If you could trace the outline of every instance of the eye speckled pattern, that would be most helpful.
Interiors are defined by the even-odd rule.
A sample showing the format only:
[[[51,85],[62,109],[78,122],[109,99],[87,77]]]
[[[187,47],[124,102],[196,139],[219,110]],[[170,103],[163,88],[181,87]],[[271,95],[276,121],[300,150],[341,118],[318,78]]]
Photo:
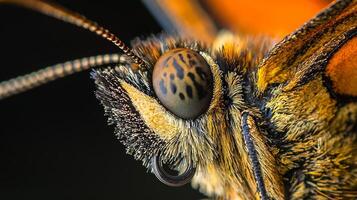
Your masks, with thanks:
[[[207,110],[211,101],[213,89],[213,77],[209,66],[203,57],[198,53],[192,50],[183,48],[178,48],[169,51],[162,55],[155,65],[153,73],[153,86],[156,94],[164,106],[177,116],[188,119],[197,117]]]

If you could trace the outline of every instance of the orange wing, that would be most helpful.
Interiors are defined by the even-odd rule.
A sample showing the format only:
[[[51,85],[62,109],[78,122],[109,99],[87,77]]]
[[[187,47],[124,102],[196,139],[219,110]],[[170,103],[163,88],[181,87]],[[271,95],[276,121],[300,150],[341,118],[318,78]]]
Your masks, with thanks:
[[[307,23],[300,29],[275,46],[259,68],[257,85],[260,92],[264,92],[270,85],[274,84],[285,83],[284,90],[288,91],[312,79],[318,74],[322,74],[328,87],[333,89],[333,93],[341,95],[357,96],[357,41],[356,37],[357,33],[357,0],[340,0],[312,20]]]
[[[357,37],[355,36],[345,43],[332,57],[329,61],[326,69],[326,73],[332,82],[332,86],[335,92],[339,94],[352,96],[357,97]]]
[[[268,0],[207,0],[206,2],[208,6],[212,11],[213,15],[226,27],[236,32],[251,34],[263,34],[281,38],[289,34],[305,23],[307,21],[314,16],[328,4],[328,1],[324,0]]]
[[[194,0],[143,0],[149,9],[167,32],[172,33],[178,33],[183,36],[187,36],[206,41],[212,41],[219,29],[228,29],[236,33],[253,34],[263,34],[277,37],[281,37],[289,34],[315,15],[328,4],[329,0],[291,0],[287,1],[281,0],[271,0],[269,1],[263,0]]]

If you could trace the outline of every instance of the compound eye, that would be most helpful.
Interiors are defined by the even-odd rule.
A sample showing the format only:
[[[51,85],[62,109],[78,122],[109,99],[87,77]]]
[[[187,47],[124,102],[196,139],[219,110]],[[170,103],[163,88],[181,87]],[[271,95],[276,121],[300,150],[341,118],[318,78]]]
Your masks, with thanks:
[[[174,49],[167,52],[160,57],[155,65],[153,72],[153,87],[157,96],[163,105],[170,111],[177,116],[184,119],[193,119],[198,117],[208,109],[212,98],[213,90],[213,76],[210,67],[204,58],[198,53],[192,50],[183,48],[177,48],[179,49]]]

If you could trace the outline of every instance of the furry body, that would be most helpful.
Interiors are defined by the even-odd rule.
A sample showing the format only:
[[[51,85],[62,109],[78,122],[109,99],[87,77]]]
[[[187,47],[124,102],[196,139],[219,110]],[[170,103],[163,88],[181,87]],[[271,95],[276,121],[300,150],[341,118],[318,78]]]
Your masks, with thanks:
[[[145,55],[146,61],[154,65],[159,57],[166,51],[176,48],[190,48],[202,53],[211,67],[215,82],[214,94],[209,110],[197,119],[191,120],[182,120],[164,108],[159,102],[152,91],[150,80],[152,68],[145,73],[136,74],[124,66],[95,71],[94,76],[99,89],[96,94],[105,107],[106,112],[110,117],[110,121],[116,124],[116,131],[119,137],[135,157],[144,161],[145,166],[150,167],[150,159],[156,152],[164,152],[165,160],[173,162],[182,159],[195,165],[198,169],[193,180],[193,186],[209,196],[227,199],[250,199],[259,198],[256,178],[253,173],[252,166],[242,133],[242,112],[250,112],[248,122],[267,192],[272,199],[299,199],[308,197],[321,198],[356,198],[356,155],[356,136],[357,102],[351,102],[339,106],[337,100],[332,97],[319,75],[290,92],[283,91],[282,84],[271,87],[263,97],[257,89],[258,65],[274,43],[266,38],[241,38],[226,36],[219,38],[210,48],[195,41],[165,36],[161,36],[134,43],[134,50],[140,55]],[[122,113],[135,113],[136,122],[142,120],[137,128],[123,128],[133,124],[132,120]],[[146,130],[145,134],[135,133],[131,130]],[[130,106],[130,111],[122,110]],[[180,161],[176,167],[180,168]]]

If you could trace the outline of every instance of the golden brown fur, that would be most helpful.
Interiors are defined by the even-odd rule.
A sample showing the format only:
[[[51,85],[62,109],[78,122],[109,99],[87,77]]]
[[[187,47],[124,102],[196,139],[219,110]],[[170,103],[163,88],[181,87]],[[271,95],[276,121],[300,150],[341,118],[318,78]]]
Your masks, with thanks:
[[[158,136],[163,144],[145,157],[141,157],[147,167],[151,167],[148,161],[155,152],[162,152],[165,156],[164,161],[171,162],[180,158],[196,166],[197,170],[192,182],[193,186],[209,196],[221,199],[260,199],[252,162],[242,135],[242,112],[249,112],[248,122],[250,132],[261,168],[263,180],[269,197],[273,199],[302,199],[306,198],[321,199],[352,199],[356,197],[356,141],[357,102],[353,100],[345,102],[331,95],[331,88],[327,87],[324,78],[324,74],[315,74],[292,89],[287,91],[285,82],[275,86],[270,86],[262,93],[256,83],[261,78],[257,66],[272,45],[272,41],[265,38],[241,38],[223,33],[210,48],[197,42],[165,36],[158,39],[154,37],[136,44],[134,50],[143,55],[147,52],[157,52],[146,56],[147,61],[154,65],[158,57],[173,48],[189,48],[200,52],[210,66],[214,77],[214,92],[209,110],[197,119],[185,120],[179,118],[163,107],[155,96],[150,93],[150,89],[143,89],[135,78],[127,79],[131,76],[125,67],[115,68],[119,73],[118,87],[122,87],[129,98],[128,104],[132,105],[144,121],[147,128],[153,131],[152,135]],[[98,94],[110,115],[119,117],[118,111],[107,103],[109,97],[103,98],[103,94]],[[96,78],[98,85],[105,85],[101,79],[108,79],[113,76],[111,70],[97,73],[100,78]],[[99,93],[109,93],[112,89],[100,88]],[[140,75],[139,79],[146,81],[150,76]],[[133,147],[130,152],[139,151]],[[180,169],[181,164],[179,162],[176,168]],[[288,81],[295,79],[293,75]],[[129,147],[134,145],[129,141]]]
[[[206,113],[197,119],[191,120],[184,120],[179,118],[167,111],[160,104],[157,99],[145,94],[139,90],[122,81],[119,82],[122,88],[126,91],[131,103],[142,117],[149,129],[153,130],[166,144],[162,150],[166,160],[175,160],[179,154],[189,162],[194,164],[198,168],[192,184],[208,196],[220,197],[226,199],[252,199],[259,198],[251,161],[248,155],[241,132],[241,115],[242,111],[249,111],[262,124],[262,117],[258,108],[247,104],[244,96],[243,79],[248,78],[254,80],[254,68],[263,57],[272,44],[270,40],[262,38],[239,38],[224,34],[214,44],[215,48],[207,52],[197,44],[187,41],[173,40],[168,36],[159,41],[153,38],[139,44],[135,49],[141,52],[149,51],[156,52],[161,50],[156,47],[168,45],[168,49],[193,46],[199,48],[202,55],[210,66],[214,77],[214,92],[210,107]],[[276,199],[283,199],[284,191],[282,176],[276,167],[277,163],[273,154],[275,147],[270,146],[266,131],[260,129],[253,118],[249,118],[249,124],[252,129],[252,135],[262,168],[265,185],[274,185],[274,187],[267,187],[268,192]],[[214,59],[219,59],[223,62],[236,62],[236,66],[226,64],[226,71],[222,71],[223,66],[217,65]],[[147,59],[155,63],[155,58],[149,56]],[[166,44],[160,45],[154,41]],[[125,69],[120,67],[119,71]],[[228,99],[230,103],[224,102]]]

